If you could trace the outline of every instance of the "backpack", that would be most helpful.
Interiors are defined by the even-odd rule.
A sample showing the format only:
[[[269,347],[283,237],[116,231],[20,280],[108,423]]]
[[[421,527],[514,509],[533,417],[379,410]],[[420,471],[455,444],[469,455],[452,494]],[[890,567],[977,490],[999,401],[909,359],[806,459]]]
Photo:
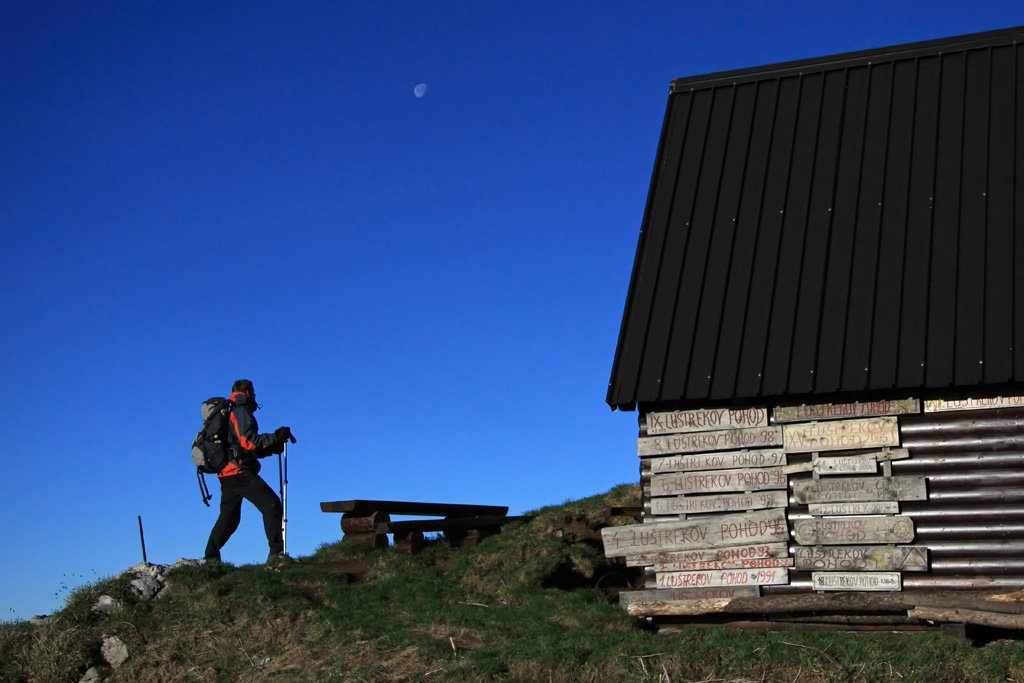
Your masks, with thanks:
[[[221,472],[232,457],[232,448],[227,434],[230,426],[229,415],[234,404],[228,399],[221,397],[213,397],[201,403],[201,415],[204,423],[192,443],[192,458],[196,468],[204,503],[208,506],[209,494],[203,479],[203,474],[215,474]]]

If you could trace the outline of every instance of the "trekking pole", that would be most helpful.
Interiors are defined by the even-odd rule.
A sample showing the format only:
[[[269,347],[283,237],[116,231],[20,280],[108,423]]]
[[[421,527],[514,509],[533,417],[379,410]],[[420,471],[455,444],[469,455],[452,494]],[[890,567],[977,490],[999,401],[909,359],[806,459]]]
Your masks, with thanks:
[[[282,523],[282,529],[283,551],[287,553],[287,486],[288,482],[287,469],[287,441],[285,441],[283,455],[283,461],[279,454],[279,483],[283,510]]]

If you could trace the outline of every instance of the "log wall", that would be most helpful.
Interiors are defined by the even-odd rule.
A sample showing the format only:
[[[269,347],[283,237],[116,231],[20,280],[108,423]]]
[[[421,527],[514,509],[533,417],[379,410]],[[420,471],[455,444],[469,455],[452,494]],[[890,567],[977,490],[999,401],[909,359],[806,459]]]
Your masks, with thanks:
[[[1024,587],[1024,397],[923,401],[912,399],[866,403],[776,406],[643,413],[638,440],[644,515],[640,527],[613,527],[604,531],[605,554],[645,568],[645,590],[623,596],[623,603],[633,614],[701,614],[721,611],[724,601],[801,594],[815,595],[815,610],[837,594],[953,591],[1016,590]],[[850,600],[835,598],[837,609],[849,611]]]

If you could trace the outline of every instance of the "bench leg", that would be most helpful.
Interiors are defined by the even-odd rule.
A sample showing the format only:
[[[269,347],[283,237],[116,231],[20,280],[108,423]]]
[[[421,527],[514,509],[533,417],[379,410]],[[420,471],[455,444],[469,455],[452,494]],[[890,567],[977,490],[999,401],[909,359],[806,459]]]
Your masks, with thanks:
[[[361,515],[343,514],[341,521],[341,528],[343,533],[342,541],[362,544],[372,548],[381,548],[389,546],[387,536],[376,532],[378,524],[390,522],[390,516],[386,513],[376,512],[369,515]]]
[[[425,543],[423,532],[415,531],[409,532],[393,533],[395,551],[407,554],[413,554],[418,552],[424,547]]]

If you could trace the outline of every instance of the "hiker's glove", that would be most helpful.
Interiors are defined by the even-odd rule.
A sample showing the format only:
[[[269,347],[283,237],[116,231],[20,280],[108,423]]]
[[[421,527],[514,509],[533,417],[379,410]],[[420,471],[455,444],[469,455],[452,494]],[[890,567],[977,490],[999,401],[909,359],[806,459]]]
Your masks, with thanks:
[[[285,426],[279,428],[274,432],[275,440],[283,444],[287,440],[294,444],[296,441],[295,437],[293,436],[289,427]]]
[[[279,441],[270,446],[269,450],[270,454],[279,455],[283,453],[284,449],[284,441]]]

